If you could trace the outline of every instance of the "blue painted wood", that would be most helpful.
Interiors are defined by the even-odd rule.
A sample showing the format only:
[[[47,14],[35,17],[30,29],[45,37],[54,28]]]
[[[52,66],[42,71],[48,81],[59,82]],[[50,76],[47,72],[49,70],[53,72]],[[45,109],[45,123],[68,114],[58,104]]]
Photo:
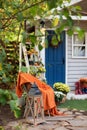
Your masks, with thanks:
[[[57,48],[56,46],[56,48],[49,45],[49,47],[45,49],[45,60],[46,74],[46,78],[47,82],[50,86],[54,86],[52,85],[56,82],[61,82],[65,83],[65,32],[62,32],[61,37],[62,41],[58,46]]]

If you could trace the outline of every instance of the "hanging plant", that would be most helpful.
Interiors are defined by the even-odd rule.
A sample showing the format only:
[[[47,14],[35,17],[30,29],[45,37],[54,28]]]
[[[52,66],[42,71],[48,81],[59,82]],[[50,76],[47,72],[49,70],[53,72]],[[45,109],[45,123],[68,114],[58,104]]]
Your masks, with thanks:
[[[48,46],[57,47],[58,47],[58,46],[61,42],[58,38],[61,36],[58,37],[54,30],[46,30],[46,43]]]
[[[54,36],[53,34],[50,45],[54,47],[58,47],[59,42],[58,41],[56,34]]]

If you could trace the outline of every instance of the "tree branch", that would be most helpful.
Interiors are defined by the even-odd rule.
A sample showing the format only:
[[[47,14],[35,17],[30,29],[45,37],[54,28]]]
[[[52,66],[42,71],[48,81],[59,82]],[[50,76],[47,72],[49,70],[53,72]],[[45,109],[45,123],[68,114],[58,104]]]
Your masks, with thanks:
[[[20,23],[19,29],[18,33],[17,42],[19,41],[19,36],[21,31],[22,25],[22,23]]]
[[[26,11],[28,9],[40,4],[46,1],[50,1],[48,0],[43,0],[39,2],[37,2],[23,9],[19,10],[17,10],[19,11],[7,18],[3,18],[0,20],[6,20],[6,21],[3,25],[1,29],[4,29],[10,25],[9,23],[7,26],[7,22],[8,24],[10,20],[16,19],[16,15],[20,12]],[[26,0],[22,1],[24,2]]]

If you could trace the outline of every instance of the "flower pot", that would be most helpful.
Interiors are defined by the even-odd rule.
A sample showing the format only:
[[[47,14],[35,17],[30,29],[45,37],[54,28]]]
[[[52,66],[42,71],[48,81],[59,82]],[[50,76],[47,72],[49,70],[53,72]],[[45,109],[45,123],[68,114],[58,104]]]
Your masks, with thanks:
[[[55,101],[57,107],[59,104],[61,103],[59,101]]]
[[[66,97],[65,95],[60,103],[64,103],[66,101]]]

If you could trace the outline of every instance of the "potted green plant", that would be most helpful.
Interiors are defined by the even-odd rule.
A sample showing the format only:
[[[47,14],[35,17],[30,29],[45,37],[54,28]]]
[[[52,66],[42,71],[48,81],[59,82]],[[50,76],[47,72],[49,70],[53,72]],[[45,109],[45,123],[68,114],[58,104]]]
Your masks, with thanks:
[[[66,99],[66,94],[62,93],[63,92],[54,91],[55,97],[55,99],[56,105],[62,103],[64,103]]]
[[[67,93],[70,91],[70,87],[66,84],[59,82],[57,82],[53,84],[53,86],[55,97],[55,101],[58,102],[62,103],[65,102]]]
[[[38,69],[38,73],[42,73],[46,72],[46,70],[44,66],[39,66]]]
[[[33,74],[31,75],[36,76],[38,71],[38,68],[35,66],[30,66],[30,74]]]

